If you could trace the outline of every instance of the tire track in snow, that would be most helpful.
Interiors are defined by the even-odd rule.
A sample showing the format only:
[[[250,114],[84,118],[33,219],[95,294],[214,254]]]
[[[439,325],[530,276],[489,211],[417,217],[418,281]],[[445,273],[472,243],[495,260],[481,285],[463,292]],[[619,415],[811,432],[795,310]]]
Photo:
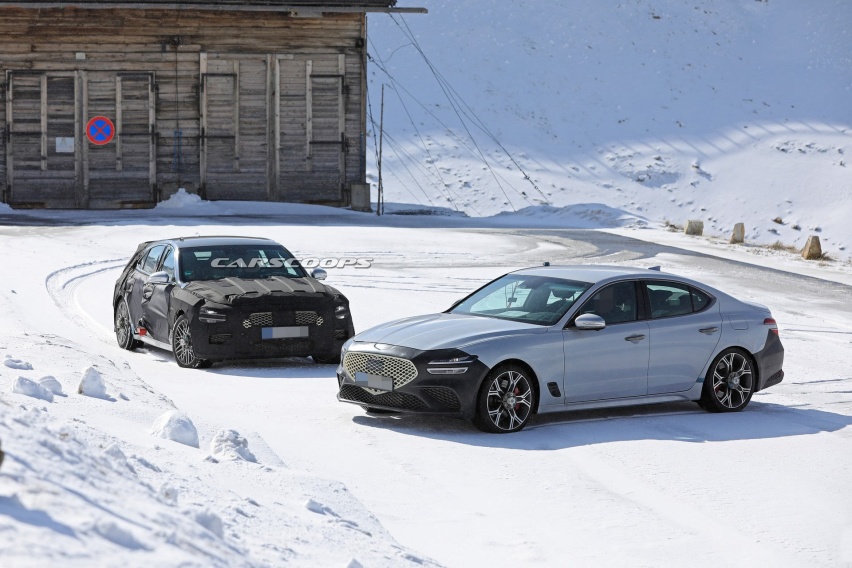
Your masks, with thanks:
[[[51,298],[63,314],[72,322],[81,323],[100,340],[108,343],[112,340],[111,333],[103,328],[92,316],[78,306],[74,297],[74,291],[79,283],[87,278],[103,272],[121,267],[127,262],[127,258],[86,262],[59,269],[49,274],[45,279],[45,286]]]

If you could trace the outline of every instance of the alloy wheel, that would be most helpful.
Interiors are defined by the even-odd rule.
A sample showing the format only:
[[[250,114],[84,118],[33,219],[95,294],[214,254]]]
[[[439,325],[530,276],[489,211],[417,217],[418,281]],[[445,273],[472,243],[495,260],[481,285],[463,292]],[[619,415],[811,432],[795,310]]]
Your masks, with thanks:
[[[185,319],[181,318],[176,324],[173,332],[174,336],[173,342],[174,354],[179,363],[183,366],[190,366],[195,358],[192,346],[192,342],[188,323]]]
[[[130,317],[126,302],[122,300],[117,307],[115,315],[115,329],[119,345],[123,346],[127,345],[132,332],[130,324]]]
[[[487,394],[486,404],[489,420],[498,430],[509,431],[518,429],[524,425],[529,418],[532,410],[533,393],[531,384],[522,373],[512,370],[508,370],[497,375],[490,384]]]
[[[747,358],[738,352],[731,352],[721,357],[714,368],[712,389],[719,403],[725,407],[732,410],[745,405],[748,401],[753,388],[754,376],[751,365]]]

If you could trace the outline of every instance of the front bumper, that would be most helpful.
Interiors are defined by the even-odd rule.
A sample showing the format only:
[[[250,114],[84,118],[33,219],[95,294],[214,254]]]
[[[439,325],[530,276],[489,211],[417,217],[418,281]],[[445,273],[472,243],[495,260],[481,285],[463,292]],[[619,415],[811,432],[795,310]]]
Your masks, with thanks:
[[[367,407],[397,412],[428,414],[459,417],[469,419],[474,416],[479,388],[490,369],[478,360],[462,365],[468,369],[463,374],[447,375],[431,374],[429,370],[446,366],[429,365],[433,361],[467,355],[457,350],[440,350],[424,351],[397,346],[381,345],[381,350],[373,343],[354,343],[346,353],[364,354],[370,361],[388,357],[411,362],[416,370],[416,378],[395,381],[403,386],[394,385],[393,390],[383,391],[356,384],[356,377],[351,376],[344,358],[337,370],[339,387],[338,400]]]
[[[190,322],[195,354],[201,359],[217,360],[249,358],[253,359],[291,357],[304,357],[314,355],[332,357],[338,354],[344,342],[355,333],[350,314],[343,320],[335,319],[334,306],[330,304],[307,303],[303,305],[279,304],[235,307],[228,310],[225,321],[211,323],[207,317],[196,313]],[[264,328],[274,328],[303,329],[303,336],[286,338],[264,339]]]

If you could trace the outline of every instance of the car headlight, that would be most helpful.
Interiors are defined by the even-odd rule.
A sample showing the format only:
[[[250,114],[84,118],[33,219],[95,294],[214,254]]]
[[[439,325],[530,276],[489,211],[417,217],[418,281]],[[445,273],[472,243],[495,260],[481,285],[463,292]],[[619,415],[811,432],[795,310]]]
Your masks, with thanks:
[[[205,323],[218,323],[225,322],[227,318],[227,309],[208,306],[203,306],[199,311],[199,320]]]
[[[478,357],[475,355],[462,355],[462,356],[430,361],[427,366],[427,370],[430,374],[441,375],[452,375],[463,374],[467,372],[470,364],[476,361]]]

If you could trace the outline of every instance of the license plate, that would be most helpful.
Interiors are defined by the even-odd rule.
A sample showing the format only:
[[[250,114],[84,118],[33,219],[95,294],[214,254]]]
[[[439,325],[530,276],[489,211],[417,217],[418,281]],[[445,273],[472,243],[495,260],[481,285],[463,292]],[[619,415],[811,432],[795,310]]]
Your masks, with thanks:
[[[391,391],[393,390],[393,379],[388,377],[360,372],[355,372],[355,384],[359,386],[366,387],[378,390]]]
[[[291,326],[289,327],[263,327],[261,331],[263,340],[298,338],[304,338],[309,337],[309,330],[308,326]]]

